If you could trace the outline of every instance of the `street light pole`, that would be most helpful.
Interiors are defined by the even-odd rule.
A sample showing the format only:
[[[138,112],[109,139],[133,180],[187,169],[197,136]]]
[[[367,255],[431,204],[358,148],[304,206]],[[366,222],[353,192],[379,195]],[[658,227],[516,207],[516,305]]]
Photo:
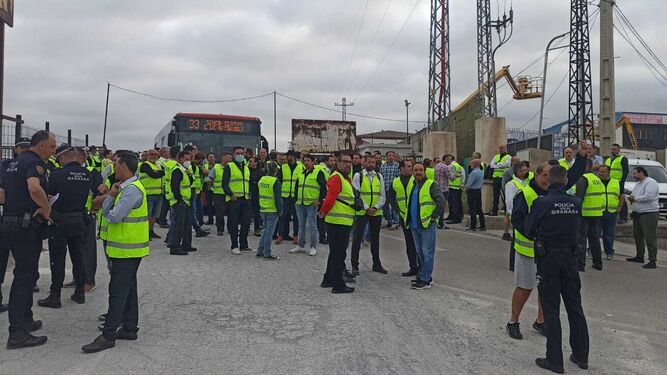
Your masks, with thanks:
[[[410,144],[409,125],[409,105],[411,104],[406,98],[404,102],[406,109],[406,141],[408,145]]]
[[[543,129],[543,119],[546,90],[545,92],[546,85],[549,51],[568,47],[567,45],[565,46],[557,47],[552,49],[551,46],[553,42],[566,36],[570,33],[566,32],[551,39],[547,45],[545,52],[544,64],[542,82],[542,95],[541,100],[539,122],[538,133],[537,148],[540,149],[541,145],[541,140]]]

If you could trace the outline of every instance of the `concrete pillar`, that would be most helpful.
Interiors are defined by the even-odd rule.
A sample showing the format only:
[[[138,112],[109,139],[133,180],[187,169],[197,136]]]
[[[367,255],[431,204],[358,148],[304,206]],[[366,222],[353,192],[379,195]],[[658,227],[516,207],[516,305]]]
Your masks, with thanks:
[[[437,157],[441,158],[446,152],[455,155],[457,150],[456,145],[456,134],[452,132],[445,132],[437,131],[435,132],[431,132],[424,135],[423,144],[423,157],[431,159]]]
[[[542,164],[552,159],[552,155],[550,151],[545,150],[541,150],[534,148],[524,149],[520,151],[516,154],[521,158],[522,161],[529,161],[530,165],[530,170],[534,172],[537,167]]]
[[[495,118],[481,118],[475,121],[475,151],[482,153],[482,159],[485,163],[490,164],[491,160],[498,152],[498,146],[502,144],[506,144],[507,140],[506,122],[504,117],[499,117]],[[469,157],[471,155],[465,155],[465,157]]]

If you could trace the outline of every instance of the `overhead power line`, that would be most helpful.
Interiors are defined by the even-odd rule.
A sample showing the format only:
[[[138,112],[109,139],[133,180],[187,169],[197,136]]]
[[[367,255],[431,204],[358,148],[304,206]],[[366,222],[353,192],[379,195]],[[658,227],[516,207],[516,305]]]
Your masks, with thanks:
[[[360,36],[362,30],[366,15],[369,0],[366,0],[365,3],[364,8],[358,29],[356,35],[353,50],[349,60],[342,84],[340,90],[339,89],[341,95],[346,86],[347,80],[352,63],[355,56]]]
[[[119,86],[109,83],[110,86],[120,90],[142,96],[161,101],[185,102],[190,103],[223,103],[244,101],[256,99],[268,96],[273,95],[273,92],[268,93],[249,97],[237,98],[230,99],[210,100],[180,99],[182,98],[169,98],[161,97],[151,94],[130,89]]]
[[[649,53],[655,60],[659,65],[661,67],[667,72],[667,67],[662,61],[655,53],[652,49],[640,34],[618,6],[618,4],[615,4],[615,10],[616,15],[620,18],[623,23],[625,23],[642,45]]]

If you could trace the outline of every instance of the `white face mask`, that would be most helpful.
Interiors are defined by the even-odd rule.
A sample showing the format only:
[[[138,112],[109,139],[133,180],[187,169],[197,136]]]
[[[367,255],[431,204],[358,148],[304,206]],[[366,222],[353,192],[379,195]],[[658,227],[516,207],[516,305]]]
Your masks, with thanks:
[[[187,161],[183,163],[183,167],[186,169],[190,169],[191,167],[191,162],[189,161]]]

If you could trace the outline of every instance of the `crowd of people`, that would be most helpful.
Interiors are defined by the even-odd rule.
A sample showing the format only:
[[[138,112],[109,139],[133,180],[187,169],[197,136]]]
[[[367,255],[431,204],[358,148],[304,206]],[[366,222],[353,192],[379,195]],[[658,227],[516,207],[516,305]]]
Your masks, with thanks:
[[[0,272],[4,276],[10,251],[16,259],[8,307],[0,302],[0,311],[9,310],[9,349],[45,344],[47,337],[30,334],[43,324],[32,317],[32,306],[43,239],[48,239],[52,281],[48,296],[36,302],[42,307],[61,308],[61,289],[73,286],[72,301],[85,304],[85,293],[94,291],[97,262],[97,239],[102,240],[110,275],[108,312],[100,316],[102,334],[82,350],[94,353],[114,346],[117,339],[136,340],[138,328],[137,272],[142,258],[149,254],[149,241],[162,239],[155,231],[155,224],[169,229],[164,241],[171,255],[184,256],[196,251],[192,239],[212,235],[207,226],[214,226],[216,236],[229,236],[231,254],[255,253],[257,258],[275,262],[280,259],[272,250],[272,245],[290,241],[295,247],[288,252],[317,256],[320,245],[328,245],[328,259],[321,286],[336,294],[354,292],[352,285],[360,273],[359,260],[362,247],[370,247],[372,272],[388,274],[381,261],[380,231],[402,229],[405,241],[408,269],[400,275],[412,278],[411,289],[431,289],[437,230],[463,221],[463,198],[465,193],[470,219],[466,231],[487,230],[481,194],[485,179],[492,180],[493,204],[487,215],[497,216],[503,204],[506,221],[504,238],[511,241],[509,267],[515,274],[515,287],[507,330],[511,338],[522,339],[518,318],[534,287],[539,287],[538,314],[532,327],[547,337],[547,358],[537,364],[558,372],[562,367],[559,303],[561,293],[571,319],[573,360],[584,369],[588,356],[588,335],[580,299],[579,272],[585,272],[587,251],[595,270],[602,270],[602,247],[609,261],[614,257],[613,242],[618,215],[625,222],[627,213],[624,184],[630,169],[617,144],[606,161],[598,158],[593,147],[585,142],[564,151],[565,158],[540,164],[531,172],[529,163],[507,153],[507,147],[501,144],[487,167],[480,153],[473,153],[466,169],[452,154],[418,161],[414,156],[402,157],[394,152],[313,154],[303,151],[272,152],[236,147],[219,155],[199,151],[196,145],[148,150],[139,152],[91,147],[87,149],[56,145],[54,135],[43,131],[16,143],[14,159],[3,161],[0,195],[3,211]],[[656,268],[657,185],[640,166],[632,171],[639,184],[627,199],[632,205],[637,255],[627,261],[644,262],[644,248],[649,247],[647,269]],[[67,251],[73,264],[73,281],[64,284]],[[260,237],[257,250],[249,248],[250,225],[255,236]],[[564,219],[577,224],[568,226],[544,224]],[[348,246],[351,250],[349,268],[346,263]]]

